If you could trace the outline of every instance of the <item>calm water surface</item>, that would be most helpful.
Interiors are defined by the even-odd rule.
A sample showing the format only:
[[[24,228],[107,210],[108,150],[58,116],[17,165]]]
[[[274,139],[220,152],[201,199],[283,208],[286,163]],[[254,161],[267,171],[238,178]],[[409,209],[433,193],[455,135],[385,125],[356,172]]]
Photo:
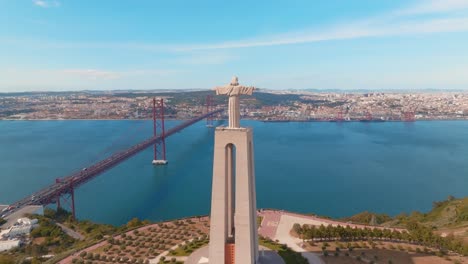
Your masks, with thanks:
[[[393,122],[379,123],[267,123],[246,120],[243,124],[254,128],[254,135],[258,208],[274,208],[339,217],[350,215],[366,210],[394,215],[404,211],[429,210],[433,201],[444,199],[449,195],[468,196],[468,121],[441,121],[406,123]],[[152,149],[146,150],[82,186],[76,192],[76,204],[78,217],[104,223],[121,224],[134,217],[143,219],[160,220],[209,213],[211,189],[213,142],[214,129],[209,129],[201,122],[169,138],[167,142],[169,165],[165,167],[152,167]],[[85,167],[94,160],[151,136],[152,123],[148,121],[0,121],[0,203],[10,203],[52,183],[54,179]],[[169,121],[168,126],[175,126],[179,121]]]

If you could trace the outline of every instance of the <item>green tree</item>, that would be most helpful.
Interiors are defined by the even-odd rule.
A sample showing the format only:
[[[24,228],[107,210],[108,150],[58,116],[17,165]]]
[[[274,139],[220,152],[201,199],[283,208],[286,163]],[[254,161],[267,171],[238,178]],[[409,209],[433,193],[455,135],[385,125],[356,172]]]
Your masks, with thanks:
[[[143,224],[142,221],[137,218],[135,218],[131,219],[127,224],[128,229],[129,228],[133,228],[141,226]]]

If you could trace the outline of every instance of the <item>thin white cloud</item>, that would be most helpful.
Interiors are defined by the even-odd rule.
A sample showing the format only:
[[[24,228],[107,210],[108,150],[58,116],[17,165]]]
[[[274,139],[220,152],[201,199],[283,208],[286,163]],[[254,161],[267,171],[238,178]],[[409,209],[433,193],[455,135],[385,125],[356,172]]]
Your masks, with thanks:
[[[418,0],[411,5],[383,14],[344,24],[331,25],[318,28],[267,36],[259,36],[246,39],[211,43],[189,44],[185,45],[177,44],[164,44],[121,42],[82,42],[55,42],[40,41],[39,45],[51,48],[115,49],[139,50],[153,52],[186,52],[193,53],[191,57],[178,59],[181,64],[221,64],[231,59],[227,56],[207,55],[199,56],[193,52],[204,52],[208,55],[208,51],[275,46],[311,43],[325,41],[345,40],[372,37],[398,36],[443,33],[450,32],[468,32],[468,0]],[[37,5],[50,4],[57,1],[33,0]],[[24,43],[32,43],[31,40]],[[427,16],[419,16],[423,14]]]
[[[144,88],[156,87],[167,88],[163,83],[169,80],[180,80],[180,78],[173,78],[174,75],[187,74],[187,71],[168,69],[131,69],[118,71],[102,69],[83,69],[79,68],[61,69],[52,69],[2,68],[0,66],[0,92],[51,90],[88,89],[125,89],[146,87]],[[161,86],[153,86],[157,84]]]
[[[325,41],[354,39],[368,37],[374,37],[395,36],[453,32],[463,32],[468,31],[468,17],[464,18],[429,19],[416,21],[408,20],[402,22],[370,24],[371,23],[357,23],[353,25],[346,25],[330,27],[320,30],[298,33],[293,33],[247,40],[217,43],[213,44],[206,44],[174,47],[176,50],[183,51],[209,50],[224,49],[234,49],[286,45],[311,43]]]
[[[62,73],[92,80],[110,80],[119,78],[123,75],[122,74],[117,72],[100,70],[94,69],[65,69],[67,70],[62,70]]]
[[[397,15],[417,15],[426,14],[443,13],[468,9],[468,0],[421,0],[409,7],[404,9],[398,10],[393,14]]]
[[[56,7],[60,6],[60,2],[56,0],[32,0],[33,4],[35,5],[43,8]]]
[[[176,73],[181,73],[178,71],[167,69],[141,69],[135,70],[115,71],[96,69],[67,69],[63,70],[56,71],[50,70],[58,75],[62,74],[66,75],[70,77],[76,77],[89,80],[102,81],[120,79],[129,77],[142,76],[167,76]]]
[[[167,60],[167,63],[173,64],[184,65],[221,65],[226,63],[237,59],[237,57],[231,54],[215,52],[209,51],[211,52],[196,52],[192,54]]]
[[[138,70],[130,70],[122,72],[120,72],[121,76],[129,77],[146,76],[156,76],[160,77],[165,76],[170,76],[170,75],[183,73],[185,71],[180,70],[162,69],[143,69]]]
[[[184,45],[157,45],[133,43],[119,44],[123,47],[134,49],[153,51],[165,51],[187,52],[261,47],[311,43],[325,41],[357,39],[359,38],[372,37],[399,36],[429,34],[453,32],[464,32],[468,31],[468,17],[466,11],[468,11],[468,0],[420,0],[409,6],[396,10],[381,15],[343,24],[325,26],[321,28],[304,30],[297,32],[292,32],[267,36],[261,36],[248,39],[215,43],[196,44]],[[420,17],[420,15],[428,15],[436,14],[444,16],[430,16]]]
[[[39,0],[33,0],[33,3],[37,6],[43,7],[47,7],[47,5],[45,1]]]

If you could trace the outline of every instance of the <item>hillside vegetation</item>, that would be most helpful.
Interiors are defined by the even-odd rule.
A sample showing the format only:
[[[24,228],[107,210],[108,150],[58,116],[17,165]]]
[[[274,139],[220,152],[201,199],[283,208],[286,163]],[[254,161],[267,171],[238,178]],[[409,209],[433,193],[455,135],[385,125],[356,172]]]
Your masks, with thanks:
[[[452,234],[463,239],[468,242],[468,197],[457,199],[450,195],[446,200],[433,202],[433,207],[430,212],[424,213],[416,211],[408,215],[404,213],[394,217],[383,214],[377,214],[369,212],[360,213],[353,216],[342,219],[342,220],[357,223],[368,224],[372,225],[393,226],[407,227],[411,223],[418,223],[433,230],[438,233],[447,235]]]
[[[455,199],[454,197],[450,196],[447,200],[433,203],[433,209],[429,212],[425,214],[417,212],[412,213],[408,218],[414,220],[431,225],[431,226],[439,228],[442,227],[459,227],[468,225],[468,197],[460,199]]]
[[[433,207],[430,212],[424,213],[415,211],[410,214],[403,213],[394,217],[391,217],[385,214],[374,213],[366,211],[349,217],[343,218],[341,220],[355,223],[368,224],[388,225],[390,224],[393,226],[398,225],[402,225],[409,220],[413,220],[423,224],[438,228],[441,227],[459,227],[468,225],[468,197],[458,199],[450,195],[446,200],[433,202]]]

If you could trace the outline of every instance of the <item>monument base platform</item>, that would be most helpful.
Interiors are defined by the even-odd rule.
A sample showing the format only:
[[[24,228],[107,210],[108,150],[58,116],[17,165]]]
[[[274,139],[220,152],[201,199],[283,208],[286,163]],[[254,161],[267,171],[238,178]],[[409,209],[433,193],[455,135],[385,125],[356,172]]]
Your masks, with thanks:
[[[278,254],[278,253],[263,246],[259,246],[259,264],[286,264],[283,260]],[[208,254],[209,249],[208,245],[197,250],[190,255],[185,262],[185,264],[215,264],[209,262]],[[220,263],[215,263],[218,264]]]
[[[153,160],[152,163],[154,165],[164,165],[168,164],[168,161],[166,160]]]

